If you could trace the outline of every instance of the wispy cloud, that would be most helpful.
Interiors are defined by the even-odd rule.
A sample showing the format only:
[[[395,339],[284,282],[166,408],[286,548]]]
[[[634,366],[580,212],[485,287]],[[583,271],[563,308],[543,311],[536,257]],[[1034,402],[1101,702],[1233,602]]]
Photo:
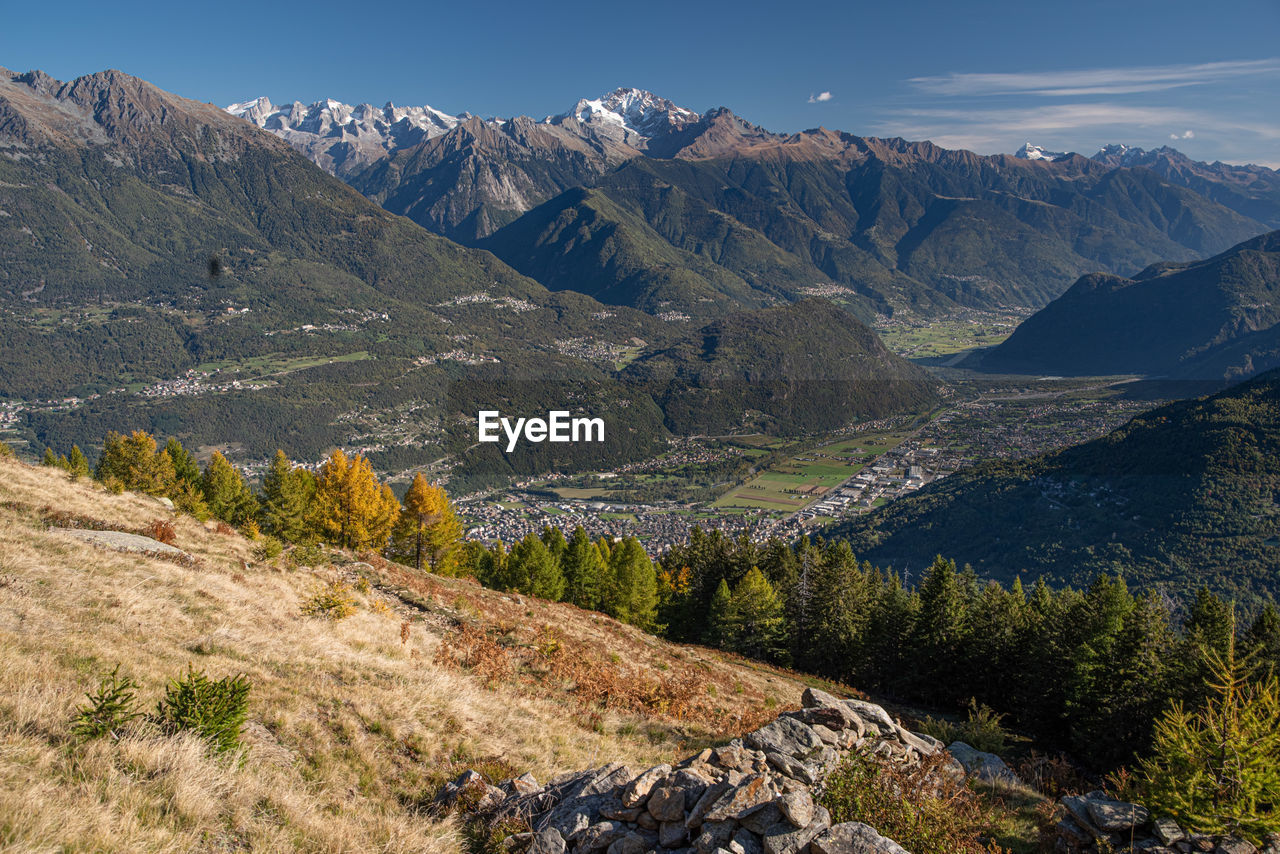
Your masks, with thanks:
[[[1280,74],[1280,58],[1259,60],[1121,68],[1102,68],[1039,72],[999,73],[950,73],[945,75],[910,78],[907,83],[922,91],[937,95],[956,96],[1037,95],[1055,97],[1132,94],[1209,84],[1247,76]]]
[[[829,101],[833,99],[833,94],[829,91],[824,91],[817,94],[811,94],[808,99],[809,104]]]

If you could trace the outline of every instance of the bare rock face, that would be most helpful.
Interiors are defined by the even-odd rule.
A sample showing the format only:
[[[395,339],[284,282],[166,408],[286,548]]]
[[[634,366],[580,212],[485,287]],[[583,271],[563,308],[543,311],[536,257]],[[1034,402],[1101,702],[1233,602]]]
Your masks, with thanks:
[[[850,823],[832,826],[830,812],[816,801],[815,789],[851,749],[888,757],[893,762],[918,763],[941,746],[896,724],[880,706],[862,701],[846,701],[812,688],[804,694],[805,709],[787,714],[724,746],[709,749],[674,766],[660,765],[638,774],[620,763],[558,777],[542,788],[531,779],[502,784],[506,799],[486,814],[491,820],[518,818],[528,821],[536,833],[512,835],[503,846],[513,854],[654,854],[678,851],[688,854],[906,854],[901,847],[864,824]],[[487,786],[482,780],[459,778],[458,785]],[[1097,808],[1105,813],[1109,806],[1100,802]]]

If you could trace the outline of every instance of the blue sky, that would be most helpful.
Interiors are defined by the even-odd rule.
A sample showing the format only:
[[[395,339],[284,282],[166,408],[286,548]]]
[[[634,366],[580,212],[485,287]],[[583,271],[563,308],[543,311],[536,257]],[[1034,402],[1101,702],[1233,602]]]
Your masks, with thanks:
[[[428,104],[449,112],[541,116],[566,110],[577,100],[623,85],[644,87],[698,111],[722,105],[771,130],[793,131],[820,125],[867,135],[898,135],[986,153],[1011,152],[1027,139],[1050,149],[1091,153],[1107,141],[1150,147],[1171,144],[1198,159],[1280,165],[1280,0],[1114,0],[1110,2],[959,2],[683,2],[540,2],[438,3],[404,0],[184,3],[70,1],[55,5],[10,4],[0,34],[0,65],[20,71],[38,67],[63,80],[113,66],[185,96],[222,105],[266,94],[276,102],[331,97],[353,103]]]

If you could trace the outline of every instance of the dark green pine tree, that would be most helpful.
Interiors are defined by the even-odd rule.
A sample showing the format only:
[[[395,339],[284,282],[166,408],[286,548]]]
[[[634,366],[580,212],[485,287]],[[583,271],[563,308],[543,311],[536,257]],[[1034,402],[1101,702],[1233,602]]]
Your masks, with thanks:
[[[787,659],[787,640],[783,605],[770,583],[758,568],[752,568],[742,579],[732,593],[730,610],[733,640],[731,649],[736,652],[750,658],[782,663]]]
[[[1182,697],[1189,707],[1196,708],[1206,702],[1212,693],[1211,678],[1211,659],[1224,657],[1233,644],[1235,628],[1234,606],[1202,586],[1191,604],[1184,627],[1183,648],[1179,657],[1183,670],[1179,680],[1184,688]]]
[[[511,576],[516,580],[514,588],[520,592],[558,602],[564,594],[565,582],[559,563],[540,538],[534,532],[530,532],[512,548],[509,558]]]
[[[957,703],[963,700],[966,693],[965,676],[960,669],[966,619],[966,596],[954,562],[938,556],[926,572],[918,592],[919,610],[910,644],[910,655],[915,661],[915,688],[921,698],[937,702]]]
[[[1243,639],[1243,652],[1254,659],[1262,672],[1268,672],[1280,676],[1280,614],[1275,605],[1268,603],[1253,621]]]
[[[304,541],[308,534],[307,515],[315,496],[316,484],[314,476],[305,469],[293,466],[282,450],[277,450],[270,467],[263,477],[260,514],[266,531],[288,542],[296,543]]]
[[[730,649],[735,641],[734,630],[736,622],[733,612],[733,599],[727,580],[722,577],[711,598],[707,620],[706,642],[713,646],[724,649]]]
[[[557,561],[561,561],[567,548],[567,543],[562,530],[557,527],[548,525],[543,528],[541,538],[544,544],[552,555]]]
[[[566,546],[561,562],[561,566],[565,581],[564,600],[583,608],[596,609],[599,603],[599,593],[600,577],[604,567],[604,561],[597,546],[591,541],[583,527],[579,525],[574,530]]]
[[[47,467],[58,467],[58,459],[51,447],[47,447],[42,458],[41,465]]]
[[[1095,755],[1092,740],[1097,731],[1096,721],[1108,711],[1098,709],[1098,704],[1104,701],[1110,691],[1117,645],[1127,617],[1135,604],[1122,579],[1100,574],[1072,610],[1070,648],[1067,658],[1069,668],[1065,714],[1072,744],[1083,755]]]

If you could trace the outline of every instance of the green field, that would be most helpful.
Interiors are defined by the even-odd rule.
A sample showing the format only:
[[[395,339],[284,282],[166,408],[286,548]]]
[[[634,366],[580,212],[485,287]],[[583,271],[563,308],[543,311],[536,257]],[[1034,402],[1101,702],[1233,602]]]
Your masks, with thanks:
[[[743,507],[793,512],[819,499],[823,493],[814,491],[814,487],[830,489],[842,483],[860,471],[870,460],[901,443],[908,435],[907,430],[889,433],[866,434],[803,450],[784,462],[774,466],[721,496],[715,503],[716,508]]]
[[[958,317],[925,321],[890,322],[876,327],[876,331],[889,349],[900,355],[911,358],[933,358],[952,355],[971,349],[995,346],[1007,338],[1022,319],[1023,315],[976,312]]]

